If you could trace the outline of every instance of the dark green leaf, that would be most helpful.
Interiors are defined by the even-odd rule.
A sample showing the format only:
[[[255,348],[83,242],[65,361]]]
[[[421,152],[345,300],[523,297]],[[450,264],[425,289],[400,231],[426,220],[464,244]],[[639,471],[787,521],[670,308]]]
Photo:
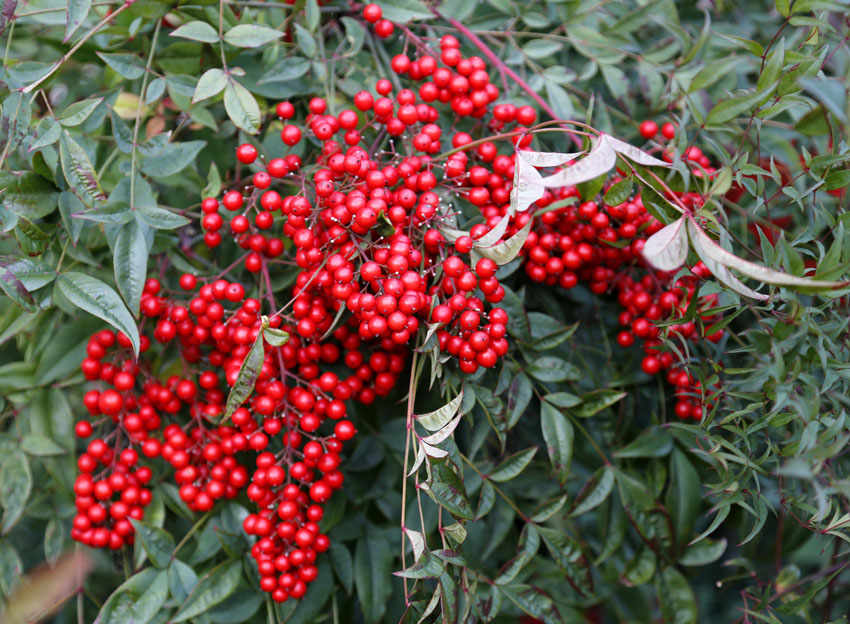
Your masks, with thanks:
[[[138,317],[140,302],[146,279],[148,250],[144,231],[136,220],[132,220],[122,227],[116,240],[113,252],[114,273],[116,282],[129,308]]]
[[[167,571],[148,568],[133,576],[116,589],[103,605],[99,617],[102,624],[125,624],[129,622],[136,624],[145,624],[153,619],[160,611],[168,595]]]
[[[66,43],[83,23],[87,17],[91,8],[92,0],[68,0],[66,11],[66,23],[64,40]]]
[[[580,371],[576,366],[556,357],[550,357],[549,356],[539,358],[526,367],[526,372],[537,379],[544,382],[558,382],[568,380],[575,380],[580,379],[582,375]]]
[[[663,457],[670,453],[673,447],[673,441],[669,434],[659,427],[654,427],[645,431],[637,438],[625,447],[615,453],[616,457],[621,458],[652,457]]]
[[[595,415],[601,411],[622,400],[629,393],[610,390],[598,390],[582,395],[581,404],[573,410],[574,415],[584,418],[588,418]]]
[[[365,536],[358,541],[355,549],[354,564],[354,582],[364,619],[368,623],[376,623],[382,621],[387,607],[387,600],[391,592],[391,588],[388,580],[391,574],[393,558],[389,546],[377,529],[370,527],[367,531]]]
[[[131,519],[132,524],[136,531],[135,535],[140,542],[151,563],[156,567],[162,569],[168,567],[171,562],[171,554],[175,546],[174,538],[167,532],[164,529]]]
[[[185,602],[181,605],[174,618],[169,620],[175,624],[188,620],[206,612],[222,602],[234,592],[242,575],[242,565],[241,560],[231,560],[220,564],[202,577],[195,589]],[[160,573],[165,575],[164,571]]]
[[[511,480],[517,476],[529,465],[537,451],[539,447],[532,447],[518,452],[501,461],[486,477],[492,481],[502,482]]]
[[[541,426],[544,439],[547,445],[547,449],[552,466],[558,479],[561,484],[565,483],[570,471],[573,451],[574,431],[573,426],[561,412],[546,402],[542,402],[541,407]]]
[[[229,419],[236,410],[247,400],[254,388],[264,360],[264,344],[262,332],[260,332],[242,363],[236,380],[231,389],[227,399],[224,421]]]
[[[631,195],[633,187],[633,177],[627,177],[612,185],[606,192],[604,196],[604,202],[609,206],[617,206],[628,200]]]
[[[18,448],[6,455],[0,466],[0,504],[3,508],[2,525],[2,533],[6,534],[16,524],[23,514],[32,489],[32,475],[26,455]]]
[[[658,599],[660,603],[665,622],[672,624],[694,624],[699,620],[695,598],[687,580],[674,567],[667,567],[656,578],[656,587]]]
[[[586,513],[594,509],[603,503],[609,496],[612,492],[615,480],[614,470],[609,466],[604,466],[597,471],[588,481],[584,486],[576,499],[576,503],[570,513],[570,517],[575,517]]]
[[[666,505],[672,516],[677,538],[677,543],[683,547],[689,540],[693,532],[693,528],[699,512],[703,494],[698,473],[683,452],[678,449],[674,449],[671,459],[670,468],[671,484],[666,501]]]
[[[154,178],[164,177],[178,173],[195,161],[197,155],[206,144],[204,140],[198,140],[178,143],[169,143],[158,155],[141,158],[141,170],[146,174]]]
[[[505,585],[511,583],[527,564],[528,564],[538,551],[540,543],[540,535],[536,527],[531,522],[524,525],[518,544],[516,556],[501,569],[499,575],[495,578],[495,583],[499,585]]]
[[[101,189],[96,173],[86,152],[66,131],[60,137],[60,157],[62,169],[67,182],[86,205],[92,207],[97,203],[105,200],[106,198]]]
[[[133,318],[119,296],[111,287],[97,279],[78,272],[68,272],[57,277],[56,288],[73,304],[83,310],[105,321],[126,335],[131,340],[135,353],[139,352],[139,333]]]
[[[38,433],[27,433],[22,438],[21,443],[21,447],[27,454],[35,456],[53,456],[65,454],[67,451],[45,435]]]

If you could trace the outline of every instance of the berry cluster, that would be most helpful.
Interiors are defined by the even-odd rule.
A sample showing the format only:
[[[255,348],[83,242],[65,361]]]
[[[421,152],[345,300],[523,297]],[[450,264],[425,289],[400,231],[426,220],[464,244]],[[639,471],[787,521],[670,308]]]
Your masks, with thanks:
[[[421,347],[426,337],[464,373],[495,367],[508,350],[508,314],[498,304],[505,296],[494,251],[523,229],[529,232],[519,252],[530,280],[569,289],[582,280],[595,294],[615,293],[623,308],[618,342],[625,348],[643,339],[643,370],[651,375],[669,368],[668,378],[677,388],[677,416],[700,417],[699,385],[661,349],[659,321],[683,313],[696,293],[696,280],[709,274],[702,264],[692,268],[692,275],[675,279],[644,267],[640,253],[645,239],[662,226],[645,210],[639,194],[611,207],[570,187],[547,192],[530,212],[512,213],[510,204],[517,150],[530,146],[534,108],[501,102],[482,58],[463,56],[456,37],[443,36],[438,56],[426,49],[415,59],[400,54],[391,61],[393,71],[419,88],[394,91],[390,80],[378,80],[375,90],[356,93],[352,107],[332,115],[324,98],[310,99],[303,124],[295,123],[296,105],[282,101],[275,108],[285,146],[315,145],[307,162],[293,153],[267,159],[249,142],[238,147],[235,158],[251,172],[217,198],[203,198],[201,224],[205,246],[215,248],[230,240],[246,252],[239,262],[259,279],[268,302],[268,315],[240,282],[183,274],[175,291],[151,278],[141,299],[141,353],[157,342],[157,369],[181,370],[161,382],[146,357],[134,361],[127,337],[104,330],[92,336],[82,368],[87,379],[100,385],[84,397],[91,418],[76,425],[79,438],[92,438],[96,427],[107,433],[92,439],[80,460],[73,538],[93,546],[117,548],[134,540],[130,518],[142,519],[152,469],[137,463],[161,458],[173,468],[180,498],[193,511],[208,511],[220,499],[244,494],[256,507],[243,523],[245,532],[257,538],[252,548],[264,590],[276,601],[302,597],[317,575],[316,556],[330,546],[320,529],[324,503],[342,486],[341,451],[357,432],[347,417],[347,400],[369,404],[392,391],[412,349]],[[270,274],[284,263],[298,269],[288,305],[275,306]],[[366,5],[363,15],[382,37],[393,31],[377,5]],[[696,340],[694,323],[681,323],[666,331]],[[710,327],[712,298],[700,298],[699,305]],[[640,130],[647,139],[657,135],[657,125],[647,121]],[[695,151],[687,156],[706,171],[710,162]],[[302,189],[296,196],[283,193],[283,183]],[[676,129],[665,123],[661,135],[672,139]],[[510,141],[488,141],[494,133],[506,133]],[[698,202],[700,197],[682,194],[681,202]],[[469,218],[473,223],[468,232],[457,228]],[[444,128],[453,128],[448,148]]]

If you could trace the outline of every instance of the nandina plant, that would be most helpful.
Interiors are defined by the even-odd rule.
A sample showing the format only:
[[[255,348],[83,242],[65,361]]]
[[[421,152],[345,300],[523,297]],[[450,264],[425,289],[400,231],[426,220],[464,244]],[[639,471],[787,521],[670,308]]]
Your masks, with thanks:
[[[714,7],[705,15],[667,5],[390,1],[371,4],[224,1],[208,6],[145,0],[120,4],[74,0],[63,6],[8,3],[0,17],[4,47],[0,215],[3,251],[0,362],[3,427],[0,466],[0,589],[6,595],[3,620],[28,622],[48,615],[85,622],[670,621],[829,621],[847,612],[846,353],[848,246],[843,216],[847,173],[844,7],[824,1]]]

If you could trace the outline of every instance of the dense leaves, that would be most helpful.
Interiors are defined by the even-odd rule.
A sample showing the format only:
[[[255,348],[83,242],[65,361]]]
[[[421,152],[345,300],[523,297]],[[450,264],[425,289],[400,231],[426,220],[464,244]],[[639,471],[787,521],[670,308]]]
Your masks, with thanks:
[[[441,54],[437,41],[446,34],[457,36],[464,54],[483,57],[504,102],[535,106],[541,122],[553,116],[589,125],[547,126],[516,161],[512,209],[540,220],[520,227],[500,215],[471,244],[471,257],[497,263],[512,350],[496,367],[466,375],[438,354],[436,329],[422,327],[416,357],[388,397],[356,408],[357,442],[343,456],[346,487],[328,502],[321,525],[333,545],[320,556],[319,574],[301,601],[277,605],[261,596],[250,551],[256,538],[243,534],[245,496],[201,514],[187,508],[173,483],[154,477],[152,503],[135,526],[135,545],[97,557],[80,599],[64,606],[63,620],[114,622],[249,622],[514,621],[523,616],[545,621],[834,621],[848,611],[848,393],[848,160],[846,4],[822,1],[716,3],[702,8],[683,3],[448,1],[433,6],[416,0],[378,0],[378,21],[342,2],[170,4],[154,0],[117,4],[73,0],[64,4],[4,2],[0,15],[0,41],[4,54],[0,124],[0,589],[7,598],[20,587],[23,573],[71,548],[75,462],[85,448],[74,436],[75,422],[88,418],[79,363],[87,354],[87,336],[108,324],[142,351],[138,324],[146,278],[160,277],[170,293],[181,287],[170,275],[239,275],[255,297],[285,303],[296,277],[293,248],[260,277],[241,269],[249,245],[203,246],[199,198],[244,189],[258,168],[232,162],[236,146],[248,142],[262,154],[315,155],[321,142],[311,135],[289,148],[281,134],[288,122],[271,113],[278,101],[291,100],[303,120],[310,97],[323,97],[337,116],[358,92],[388,78],[395,98],[404,76],[393,70],[395,54]],[[576,287],[531,278],[528,258],[551,214],[580,207],[575,198],[547,194],[573,184],[607,216],[640,198],[660,225],[641,250],[646,262],[681,279],[699,259],[709,268],[679,319],[658,319],[659,335],[645,350],[618,341],[633,328],[613,284],[579,274]],[[263,323],[226,395],[226,420],[252,397],[269,347],[285,347],[290,336]],[[481,212],[447,185],[437,189],[457,221],[442,236],[454,239],[482,223]],[[641,367],[656,346],[673,355],[691,375],[681,384]],[[184,361],[165,347],[150,362],[164,378],[181,375]],[[286,182],[292,195],[312,182],[307,168]],[[478,152],[504,128],[477,126]],[[639,265],[613,265],[624,274],[658,279]],[[392,154],[408,137],[390,142],[384,133],[374,148]],[[711,340],[685,341],[679,328],[688,324]],[[626,234],[593,253],[622,249]],[[454,121],[442,128],[448,152]]]

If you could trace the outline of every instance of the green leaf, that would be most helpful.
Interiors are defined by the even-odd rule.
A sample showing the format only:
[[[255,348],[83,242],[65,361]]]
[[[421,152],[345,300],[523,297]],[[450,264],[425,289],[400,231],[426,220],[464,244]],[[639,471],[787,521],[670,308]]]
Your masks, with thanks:
[[[488,480],[499,482],[509,481],[517,476],[529,465],[537,451],[539,447],[531,447],[511,455],[500,462],[487,476]]]
[[[45,435],[38,433],[27,433],[22,438],[21,443],[21,447],[27,454],[35,456],[53,456],[66,454],[67,451]]]
[[[524,413],[530,402],[533,395],[533,387],[528,377],[524,373],[520,373],[514,377],[509,389],[506,403],[507,413],[507,425],[508,429],[514,427]]]
[[[540,543],[540,535],[534,524],[526,523],[523,527],[518,544],[516,557],[503,566],[494,582],[500,586],[511,583],[527,564],[528,564],[538,551]]]
[[[169,565],[167,570],[168,574],[169,590],[172,597],[180,603],[184,602],[189,595],[198,583],[198,579],[196,574],[190,566],[180,560],[174,559]]]
[[[79,308],[105,321],[123,333],[131,340],[135,354],[139,353],[139,336],[138,329],[130,313],[119,296],[111,287],[99,280],[79,272],[68,272],[57,277],[56,288],[73,304]]]
[[[236,380],[231,389],[227,399],[224,420],[228,420],[236,410],[247,400],[254,388],[264,360],[264,349],[263,332],[260,332],[242,363],[239,370]]]
[[[32,152],[51,145],[58,141],[62,131],[62,126],[52,117],[43,117],[36,127],[34,134],[34,139],[29,146],[28,151]]]
[[[502,587],[501,590],[510,601],[522,611],[528,615],[541,620],[546,624],[552,624],[563,621],[559,616],[556,608],[550,597],[537,588],[524,585],[516,585],[509,587]]]
[[[66,11],[66,21],[65,34],[63,42],[67,42],[81,25],[83,24],[89,13],[92,4],[92,0],[68,0]]]
[[[435,18],[433,14],[424,3],[419,0],[379,0],[376,2],[382,9],[384,18],[393,22],[400,23],[406,23],[412,20],[426,20]]]
[[[20,555],[13,545],[9,543],[9,540],[4,540],[0,542],[0,589],[6,596],[10,596],[19,584],[23,577],[24,567]]]
[[[541,523],[550,519],[562,509],[566,503],[567,499],[567,493],[562,496],[549,502],[543,503],[530,517],[531,522]]]
[[[145,66],[140,57],[134,54],[96,52],[97,55],[110,67],[120,75],[128,80],[135,80],[142,77],[145,71]]]
[[[130,519],[136,531],[135,535],[140,542],[150,562],[156,567],[162,569],[168,567],[171,562],[171,555],[175,545],[173,537],[163,529],[155,526],[150,525],[134,519]]]
[[[547,449],[551,463],[559,482],[563,485],[568,477],[572,460],[574,436],[574,430],[572,425],[560,411],[544,401],[541,405],[541,426],[544,439],[547,445]]]
[[[317,0],[306,0],[305,7],[305,13],[308,29],[312,32],[316,32],[318,26],[320,21],[320,11]]]
[[[271,346],[276,347],[282,346],[288,342],[290,335],[286,331],[274,328],[266,328],[263,333],[265,339]]]
[[[569,515],[571,517],[575,517],[580,516],[594,509],[603,503],[609,496],[613,490],[615,479],[615,474],[612,466],[603,466],[589,479],[577,497],[574,506]]]
[[[778,83],[781,77],[782,70],[785,64],[785,39],[781,38],[771,52],[759,76],[757,84],[757,90],[762,93],[768,85]]]
[[[264,84],[282,82],[288,82],[304,76],[310,70],[310,61],[305,58],[299,56],[287,57],[282,59],[262,76],[257,84]]]
[[[582,377],[581,371],[573,364],[567,362],[557,357],[546,356],[537,359],[529,364],[524,371],[539,380],[545,382],[557,382],[569,380],[576,380]]]
[[[243,48],[253,48],[262,46],[282,37],[284,33],[278,30],[256,24],[240,24],[228,30],[223,36],[224,41],[230,45]]]
[[[133,138],[131,130],[128,126],[115,111],[110,106],[109,113],[114,136],[116,140],[116,145],[121,152],[127,154],[131,153],[133,145]]]
[[[619,458],[630,458],[663,457],[670,453],[673,447],[673,441],[670,435],[659,427],[652,427],[644,432],[629,444],[615,453],[615,456]]]
[[[685,577],[673,567],[666,567],[656,578],[656,591],[665,623],[673,624],[695,624],[698,620],[698,613],[694,595]]]
[[[774,82],[768,89],[763,89],[753,93],[732,98],[721,102],[715,105],[708,114],[705,121],[705,125],[709,126],[722,124],[731,120],[746,112],[750,111],[762,101],[776,85]]]
[[[163,570],[148,568],[133,576],[117,588],[103,605],[99,616],[101,624],[125,624],[129,622],[136,624],[147,624],[159,613],[168,595],[167,573]]]
[[[557,407],[562,408],[571,408],[582,403],[582,399],[570,393],[564,392],[556,392],[548,394],[543,397],[543,400],[548,402]]]
[[[455,485],[443,482],[436,482],[429,485],[420,485],[433,499],[437,503],[453,515],[460,518],[469,519],[473,519],[473,514],[464,492]]]
[[[3,508],[2,525],[2,533],[6,534],[16,524],[23,514],[32,489],[32,475],[26,455],[20,449],[15,449],[7,454],[0,467],[0,504]]]
[[[383,538],[381,533],[374,527],[367,527],[365,536],[358,540],[355,550],[354,563],[354,582],[364,619],[368,624],[382,622],[387,606],[387,602],[391,592],[391,586],[388,581],[392,571],[393,558],[389,545]]]
[[[80,125],[86,120],[103,100],[103,98],[92,98],[70,104],[58,117],[58,122],[65,127],[71,127]]]
[[[146,174],[154,178],[164,177],[178,173],[188,166],[193,162],[200,151],[207,143],[203,140],[197,140],[177,143],[170,143],[160,152],[153,156],[143,157],[141,161],[141,170]]]
[[[736,56],[732,56],[728,58],[723,58],[708,64],[701,69],[692,79],[688,87],[688,93],[692,93],[708,87],[712,85],[728,74],[732,69],[744,59],[744,57]]]
[[[65,536],[64,523],[59,517],[52,517],[48,522],[45,531],[43,544],[45,556],[45,560],[51,565],[54,565],[62,553],[65,541]]]
[[[228,77],[221,69],[215,68],[211,68],[202,75],[199,80],[192,98],[192,102],[195,103],[215,96],[225,89],[228,83]]]
[[[731,504],[726,504],[718,508],[716,515],[707,529],[702,533],[690,542],[689,546],[699,543],[701,541],[716,530],[729,514],[731,509]]]
[[[604,202],[609,206],[617,206],[627,201],[631,195],[633,188],[633,178],[629,176],[617,182],[609,187],[604,196]]]
[[[542,38],[535,38],[525,44],[522,48],[525,55],[532,59],[550,58],[563,48],[563,44],[559,41]]]
[[[703,494],[698,473],[683,452],[678,449],[674,449],[670,464],[671,486],[667,494],[666,507],[671,513],[678,545],[683,546],[687,544],[692,533],[699,511]]]
[[[8,266],[15,258],[5,259],[0,263],[0,290],[16,305],[27,312],[36,312],[38,308],[32,295],[29,291]]]
[[[577,416],[584,418],[589,418],[623,399],[629,393],[610,390],[598,390],[582,395],[581,400],[581,404],[573,409],[573,413]]]
[[[569,584],[580,596],[585,597],[592,595],[594,591],[594,585],[588,561],[577,542],[562,530],[539,526],[538,530],[542,539],[553,558],[565,576]]]
[[[245,87],[233,80],[229,80],[224,92],[224,103],[228,116],[237,127],[249,134],[256,134],[259,128],[261,117],[259,107],[253,95]]]
[[[96,203],[106,200],[102,190],[94,168],[86,152],[66,131],[60,137],[60,157],[62,170],[66,180],[79,197],[88,207],[93,207]]]
[[[209,611],[213,607],[221,603],[234,592],[242,576],[242,563],[240,559],[223,562],[202,577],[192,594],[180,607],[175,617],[169,621],[175,624],[189,620]],[[164,571],[160,573],[165,575]]]
[[[56,208],[58,195],[55,186],[45,178],[35,173],[25,173],[6,186],[6,192],[4,196],[4,207],[29,221],[35,221],[53,213]]]
[[[727,547],[727,540],[723,538],[719,540],[713,540],[707,539],[686,548],[678,560],[679,564],[686,566],[700,567],[708,565],[718,560],[723,554]]]
[[[136,215],[139,221],[154,229],[167,230],[173,230],[187,225],[192,222],[187,218],[181,215],[176,214],[169,210],[155,206],[137,205]]]
[[[170,36],[183,38],[205,43],[215,43],[219,41],[219,36],[217,31],[210,24],[200,21],[191,21],[170,32]]]
[[[139,313],[140,301],[145,284],[147,271],[148,251],[145,235],[142,228],[136,220],[132,220],[121,228],[115,243],[113,254],[114,272],[116,283],[131,312],[138,317]]]
[[[626,585],[633,587],[642,585],[650,581],[655,574],[657,563],[657,558],[654,552],[643,543],[626,565],[622,575]]]
[[[336,576],[342,585],[348,595],[351,595],[354,580],[353,559],[347,546],[332,540],[328,553]]]

